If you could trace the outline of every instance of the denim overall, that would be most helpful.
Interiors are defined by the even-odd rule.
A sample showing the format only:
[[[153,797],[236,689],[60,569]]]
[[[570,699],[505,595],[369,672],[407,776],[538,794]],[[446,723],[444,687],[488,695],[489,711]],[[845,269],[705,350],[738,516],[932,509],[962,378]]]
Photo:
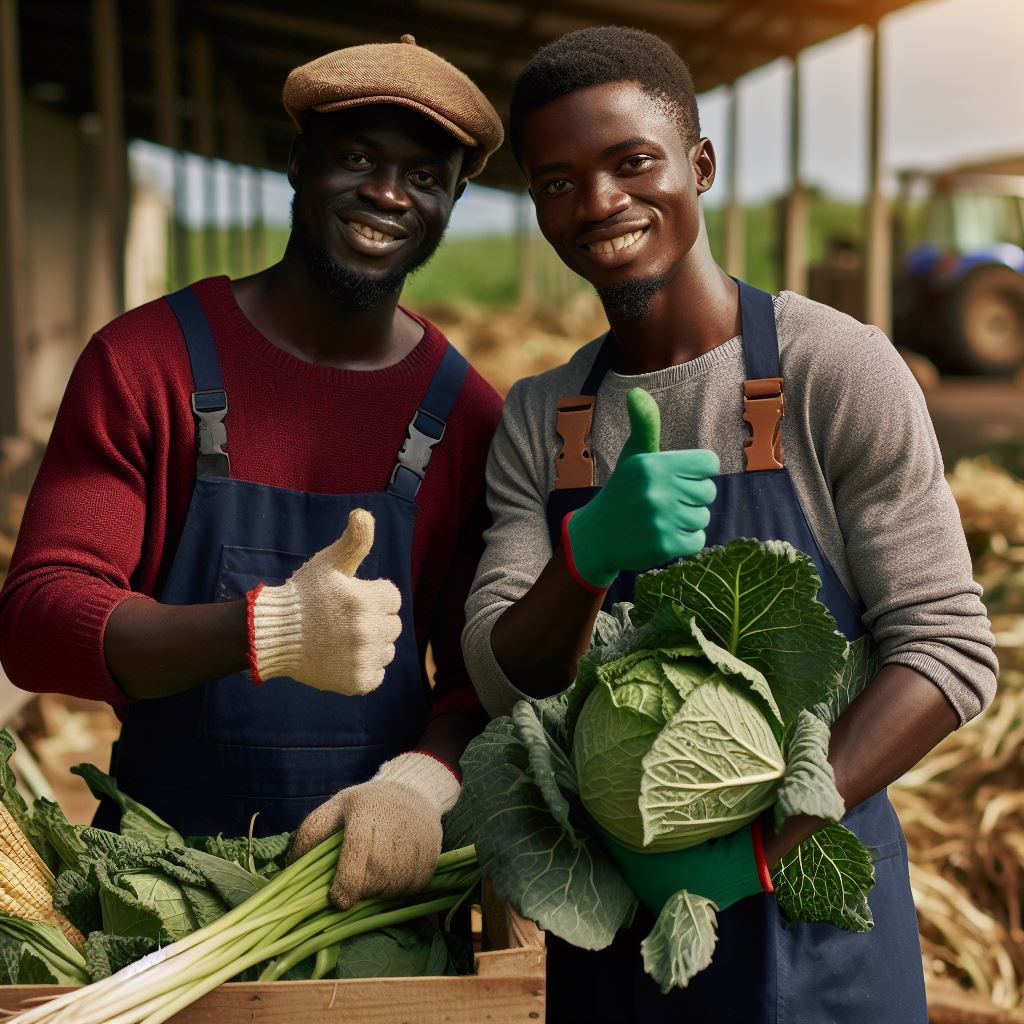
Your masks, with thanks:
[[[339,537],[353,508],[369,509],[376,521],[374,547],[356,574],[362,578],[390,578],[401,592],[401,635],[382,684],[367,696],[351,697],[320,691],[282,676],[254,686],[247,671],[217,679],[173,696],[139,701],[127,707],[121,733],[112,756],[112,772],[121,788],[187,835],[245,835],[256,811],[255,834],[266,835],[294,829],[309,812],[341,788],[367,780],[384,761],[417,745],[430,707],[430,690],[414,627],[411,562],[417,496],[433,446],[442,439],[447,417],[464,380],[468,363],[452,346],[448,348],[416,412],[385,491],[363,494],[318,494],[252,483],[230,477],[224,421],[228,410],[214,339],[195,293],[189,288],[168,297],[187,344],[195,388],[191,401],[200,434],[197,477],[186,522],[160,601],[169,604],[196,604],[239,599],[260,582],[280,584],[309,557]],[[117,821],[113,807],[101,806],[96,823],[108,828]]]
[[[883,790],[850,811],[843,820],[876,854],[876,883],[869,899],[875,922],[873,931],[855,935],[829,925],[787,923],[771,894],[748,897],[718,915],[718,940],[712,963],[685,988],[663,996],[644,971],[638,946],[654,924],[652,914],[642,907],[633,926],[619,933],[611,948],[594,953],[581,950],[548,936],[548,1020],[562,1024],[572,1022],[720,1024],[928,1024],[916,915],[909,884],[906,843],[888,796]],[[843,633],[851,640],[862,634],[861,613],[814,538],[786,468],[720,475],[707,533],[707,545],[724,544],[737,537],[785,540],[812,557],[823,580],[819,598],[828,606]],[[748,382],[781,377],[772,297],[739,281],[743,347]],[[589,501],[600,488],[575,487],[551,491],[547,512],[553,547],[559,543],[561,517]],[[581,392],[595,397],[611,361],[611,342],[605,341]],[[631,600],[635,577],[623,572],[604,601],[606,610],[617,601]]]

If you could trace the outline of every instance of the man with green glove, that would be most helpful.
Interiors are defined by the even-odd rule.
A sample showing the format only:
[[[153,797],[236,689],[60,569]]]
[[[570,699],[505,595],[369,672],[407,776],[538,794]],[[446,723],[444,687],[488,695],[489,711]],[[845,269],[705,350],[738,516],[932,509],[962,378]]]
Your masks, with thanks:
[[[549,941],[549,1021],[751,1024],[927,1024],[921,957],[903,837],[884,789],[959,724],[981,713],[995,690],[994,643],[920,389],[882,333],[790,292],[774,297],[730,278],[712,258],[700,202],[717,172],[713,145],[702,136],[690,72],[666,43],[630,28],[593,28],[571,33],[541,49],[518,76],[509,119],[511,145],[528,182],[541,231],[566,265],[596,287],[612,329],[560,367],[513,387],[489,456],[487,484],[493,524],[467,607],[463,647],[479,695],[492,715],[507,714],[517,699],[555,694],[571,684],[600,607],[632,599],[633,574],[737,537],[785,541],[812,557],[821,578],[820,598],[850,641],[869,630],[878,647],[880,671],[833,727],[829,759],[848,812],[843,822],[875,851],[874,929],[864,934],[784,920],[772,895],[770,868],[821,824],[812,817],[793,817],[776,833],[765,818],[729,836],[678,853],[654,854],[607,843],[645,906],[608,949],[595,952]],[[718,906],[718,942],[710,965],[682,989],[662,996],[643,968],[639,944],[668,895],[681,890],[706,896]]]

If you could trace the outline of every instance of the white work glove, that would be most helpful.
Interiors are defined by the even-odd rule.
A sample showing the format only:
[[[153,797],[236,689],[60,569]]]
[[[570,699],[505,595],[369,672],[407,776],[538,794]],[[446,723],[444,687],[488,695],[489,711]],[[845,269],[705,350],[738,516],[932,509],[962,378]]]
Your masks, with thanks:
[[[384,680],[385,668],[395,657],[395,642],[401,631],[399,589],[387,579],[360,580],[353,575],[373,546],[374,518],[366,509],[352,510],[344,534],[330,546],[316,553],[281,586],[261,585],[249,593],[249,658],[251,675],[257,684],[275,676],[287,676],[313,687],[350,696],[367,694]]]
[[[293,836],[287,855],[289,864],[344,827],[344,838],[330,895],[331,902],[342,911],[365,897],[393,898],[417,892],[432,878],[442,844],[442,816],[456,804],[461,786],[453,771],[430,754],[410,751],[384,763],[374,777],[367,782],[344,789],[307,816]]]

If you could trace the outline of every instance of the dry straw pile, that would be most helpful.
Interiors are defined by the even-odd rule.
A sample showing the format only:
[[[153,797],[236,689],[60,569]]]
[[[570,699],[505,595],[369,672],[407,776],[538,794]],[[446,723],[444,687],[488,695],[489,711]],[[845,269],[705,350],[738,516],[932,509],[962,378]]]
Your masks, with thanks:
[[[991,708],[975,722],[953,734],[892,789],[892,794],[910,846],[912,884],[919,917],[933,1021],[1024,1021],[1024,932],[1021,913],[1024,894],[1024,482],[983,458],[961,461],[947,477],[957,500],[997,639],[1000,664],[999,690]]]

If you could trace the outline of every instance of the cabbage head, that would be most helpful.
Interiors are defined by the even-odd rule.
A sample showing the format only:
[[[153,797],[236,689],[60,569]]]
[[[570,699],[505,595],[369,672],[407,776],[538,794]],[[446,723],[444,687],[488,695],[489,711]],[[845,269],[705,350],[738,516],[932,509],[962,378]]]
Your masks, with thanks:
[[[576,724],[572,752],[582,802],[596,823],[620,842],[633,849],[660,852],[686,848],[741,828],[774,803],[776,786],[787,770],[781,746],[781,723],[771,706],[743,678],[730,677],[715,668],[695,646],[690,656],[679,656],[685,648],[621,659],[598,668],[598,682],[584,704]]]

